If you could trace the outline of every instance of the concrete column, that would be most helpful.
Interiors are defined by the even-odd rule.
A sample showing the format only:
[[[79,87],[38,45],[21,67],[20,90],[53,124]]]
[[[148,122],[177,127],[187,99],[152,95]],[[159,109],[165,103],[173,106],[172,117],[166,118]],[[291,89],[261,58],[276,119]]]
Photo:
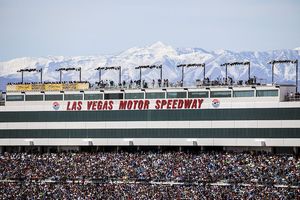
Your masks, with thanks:
[[[295,155],[298,155],[299,153],[299,148],[297,147],[293,147],[293,151]]]
[[[204,146],[201,146],[200,149],[202,153],[204,150]]]

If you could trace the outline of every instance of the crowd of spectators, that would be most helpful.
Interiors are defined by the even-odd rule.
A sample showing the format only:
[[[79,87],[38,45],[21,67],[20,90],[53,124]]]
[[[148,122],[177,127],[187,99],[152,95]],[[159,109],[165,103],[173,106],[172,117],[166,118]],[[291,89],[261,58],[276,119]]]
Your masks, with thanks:
[[[7,85],[26,85],[37,84],[41,84],[41,82],[8,82]]]
[[[138,88],[151,88],[170,87],[180,87],[180,85],[179,83],[175,84],[169,83],[169,80],[167,79],[162,79],[164,80],[159,79],[155,80],[154,78],[151,82],[148,82],[144,80],[129,80],[127,83],[124,79],[121,83],[116,83],[115,81],[111,80],[101,80],[100,82],[96,82],[94,86],[97,86],[101,88],[112,88],[116,87],[133,89]]]
[[[62,199],[67,198],[73,199],[73,196],[63,196],[67,195],[74,195],[80,197],[103,198],[107,199],[111,197],[131,199],[149,199],[149,195],[158,199],[185,199],[201,199],[205,196],[209,199],[223,199],[232,196],[238,199],[266,196],[275,199],[286,199],[278,197],[293,196],[299,196],[300,176],[300,158],[293,155],[281,155],[262,153],[254,153],[204,152],[195,154],[180,152],[157,153],[149,152],[138,152],[134,153],[122,152],[98,153],[46,153],[42,154],[12,153],[5,153],[0,155],[0,195],[11,195],[7,198],[19,199],[23,197],[13,195],[44,196]],[[226,186],[218,185],[220,182]]]
[[[275,155],[261,154],[239,153],[208,153],[192,154],[180,152],[164,153],[134,153],[122,152],[120,153],[79,153],[37,154],[15,153],[4,153],[0,158],[0,180],[7,179],[23,179],[27,180],[32,179],[63,179],[67,180],[80,179],[119,180],[144,181],[164,181],[187,182],[205,182],[212,183],[222,181],[229,183],[248,183],[267,184],[300,185],[300,159],[291,155]]]
[[[0,183],[0,198],[3,199],[105,199],[109,200],[122,199],[143,200],[154,199],[192,199],[217,200],[226,199],[235,200],[246,199],[250,200],[259,199],[278,199],[282,200],[295,199],[299,199],[300,192],[299,188],[288,188],[269,186],[251,186],[231,185],[227,186],[205,185],[181,185],[159,184],[137,183],[84,183],[86,184],[72,183],[10,183]]]
[[[293,93],[295,92],[291,92],[287,93],[287,95],[285,96],[285,100],[288,101],[300,101],[300,93],[299,92]]]

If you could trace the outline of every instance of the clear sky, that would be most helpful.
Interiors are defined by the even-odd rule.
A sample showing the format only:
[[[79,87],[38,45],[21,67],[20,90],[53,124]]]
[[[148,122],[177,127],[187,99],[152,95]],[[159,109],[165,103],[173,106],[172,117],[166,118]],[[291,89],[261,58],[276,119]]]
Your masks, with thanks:
[[[51,55],[73,56],[86,55],[115,54],[131,47],[149,45],[157,41],[161,41],[174,47],[199,47],[207,50],[226,49],[237,51],[251,50],[291,49],[300,46],[300,0],[183,0],[64,0],[0,0],[0,61],[4,61],[18,57],[31,56],[35,57]]]

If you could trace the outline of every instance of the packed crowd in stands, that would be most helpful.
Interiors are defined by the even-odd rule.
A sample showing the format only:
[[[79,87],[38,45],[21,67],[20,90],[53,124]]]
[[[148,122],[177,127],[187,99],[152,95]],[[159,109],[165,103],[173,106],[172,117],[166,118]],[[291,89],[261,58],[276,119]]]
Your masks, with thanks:
[[[254,186],[247,186],[233,185],[227,186],[205,185],[181,185],[159,184],[135,183],[105,183],[101,184],[97,183],[38,183],[32,182],[30,183],[0,183],[0,198],[3,199],[106,199],[110,200],[121,199],[133,199],[138,200],[159,199],[163,200],[168,199],[207,199],[216,200],[227,199],[234,200],[247,199],[251,200],[258,199],[278,199],[282,200],[295,199],[299,199],[300,190],[296,188],[288,188],[269,186],[262,186],[258,187]]]
[[[171,199],[211,199],[236,199],[268,197],[267,199],[293,199],[300,196],[300,158],[292,155],[278,155],[263,153],[228,153],[204,152],[196,154],[180,152],[159,153],[147,152],[142,153],[114,152],[106,153],[48,153],[42,154],[12,153],[5,153],[0,156],[0,198],[17,199],[22,199],[23,195],[38,198],[46,197],[59,199],[66,198],[72,199],[76,197],[91,199],[97,198],[112,199],[123,197],[127,199]]]
[[[182,182],[206,182],[213,183],[224,180],[228,183],[246,183],[296,185],[300,185],[300,160],[294,156],[272,155],[261,154],[259,155],[254,155],[246,153],[212,153],[190,154],[181,152],[163,153],[124,153],[70,153],[48,154],[5,153],[0,157],[0,180],[7,179],[22,179],[26,180],[33,179],[50,179],[57,180],[90,179],[113,180],[169,181]]]

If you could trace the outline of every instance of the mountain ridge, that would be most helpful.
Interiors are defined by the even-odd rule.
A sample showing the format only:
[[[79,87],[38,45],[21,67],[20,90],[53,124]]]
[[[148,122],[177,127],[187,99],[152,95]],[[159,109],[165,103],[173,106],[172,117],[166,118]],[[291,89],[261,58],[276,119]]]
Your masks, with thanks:
[[[227,50],[220,50],[210,51],[200,48],[174,48],[159,41],[150,45],[143,47],[133,47],[114,55],[78,56],[58,56],[30,57],[22,57],[3,62],[0,62],[0,89],[4,90],[5,86],[7,82],[17,82],[21,81],[20,74],[15,72],[21,68],[43,68],[43,81],[59,81],[59,73],[54,70],[61,67],[82,67],[82,80],[88,80],[92,83],[98,81],[98,73],[94,69],[100,66],[122,66],[122,80],[126,81],[139,79],[139,73],[134,67],[142,65],[163,64],[163,78],[168,78],[172,83],[181,80],[181,69],[175,67],[179,64],[192,63],[206,63],[206,76],[212,80],[225,75],[225,68],[219,65],[226,62],[243,61],[251,61],[251,76],[255,76],[261,78],[265,83],[270,83],[271,77],[271,66],[267,64],[270,60],[277,59],[300,59],[300,48],[279,50],[259,51],[244,51],[238,52]],[[290,83],[295,80],[295,68],[291,65],[284,65],[275,67],[275,81]],[[185,71],[185,85],[193,85],[196,79],[203,79],[203,70],[195,68],[187,68]],[[241,79],[246,80],[248,73],[246,67],[228,67],[228,75],[237,80]],[[152,70],[146,69],[141,72],[144,80],[148,81],[159,78],[159,70]],[[114,80],[116,83],[118,79],[118,73],[113,71],[102,71],[102,80]],[[39,81],[39,74],[35,73],[30,74],[24,73],[24,82]],[[78,80],[78,74],[72,72],[67,74],[63,73],[63,80],[67,81],[72,80]]]

